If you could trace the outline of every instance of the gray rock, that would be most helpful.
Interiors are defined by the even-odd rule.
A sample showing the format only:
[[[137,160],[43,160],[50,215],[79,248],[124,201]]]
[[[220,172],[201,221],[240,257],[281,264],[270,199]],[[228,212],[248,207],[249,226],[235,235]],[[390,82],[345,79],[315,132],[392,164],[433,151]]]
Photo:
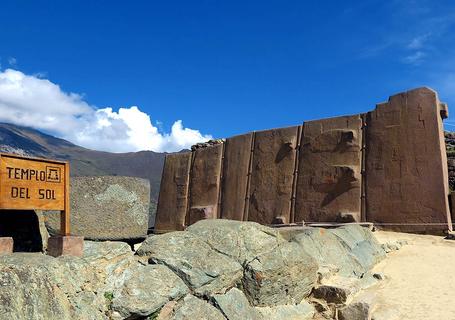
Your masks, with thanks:
[[[137,257],[135,257],[129,245],[123,242],[106,241],[102,242],[85,241],[84,246],[84,255],[78,264],[84,263],[94,269],[98,276],[100,284],[98,290],[105,292],[112,292],[118,287],[122,286],[124,282],[134,268],[139,265]]]
[[[145,240],[136,253],[141,256],[147,256],[150,263],[157,264],[164,264],[181,277],[190,288],[200,295],[207,295],[219,293],[224,293],[227,289],[235,286],[239,283],[242,276],[242,268],[239,263],[220,253],[212,249],[207,243],[197,236],[189,232],[179,231],[150,237]]]
[[[229,320],[235,320],[239,319],[246,320],[257,320],[261,319],[259,314],[249,303],[243,292],[236,288],[233,288],[225,294],[221,295],[215,295],[213,298],[214,302],[222,312],[225,317]]]
[[[320,267],[319,273],[321,278],[331,277],[334,273],[343,276],[350,276],[361,277],[373,267],[377,263],[385,257],[384,251],[369,229],[356,225],[349,225],[333,229],[313,228],[302,229],[300,232],[293,231],[290,240],[294,241],[300,244],[312,257],[316,259]]]
[[[338,311],[338,319],[341,320],[370,320],[371,318],[371,305],[366,302],[355,302],[357,303],[353,303],[346,307]]]
[[[173,320],[225,320],[225,318],[219,310],[210,304],[203,300],[199,299],[194,296],[188,294],[180,305],[176,307],[175,313],[173,317],[170,318]]]
[[[341,239],[344,246],[348,249],[350,253],[362,267],[364,272],[368,271],[376,264],[385,258],[385,253],[380,244],[373,235],[373,234],[369,229],[356,225],[348,225],[330,230],[334,235]]]
[[[280,245],[272,251],[261,255],[245,266],[243,281],[244,290],[251,304],[255,306],[274,306],[282,304],[291,304],[300,303],[304,297],[308,296],[317,281],[317,274],[318,266],[316,260],[306,253],[300,245],[294,242],[287,242]]]
[[[71,231],[73,235],[83,236],[87,239],[96,240],[115,240],[145,238],[147,234],[148,226],[150,195],[150,184],[148,180],[138,178],[114,176],[104,176],[102,177],[72,177],[71,182],[70,196],[71,202]],[[47,219],[46,226],[51,234],[58,233],[60,226],[60,216],[52,212],[46,212]]]
[[[18,253],[7,256],[0,256],[0,302],[0,316],[4,319],[107,319],[104,313],[108,310],[102,306],[94,305],[95,297],[91,296],[92,300],[86,298],[91,295],[84,291],[84,284],[90,277],[85,278],[85,273],[76,274],[61,261],[41,254],[25,254]]]
[[[217,251],[230,257],[243,265],[251,261],[259,255],[272,251],[281,243],[285,241],[280,235],[277,230],[259,224],[254,222],[245,222],[221,219],[209,219],[202,220],[188,227],[188,231],[198,236],[209,244],[213,248]]]
[[[356,274],[360,275],[364,273],[365,271],[361,264],[351,255],[348,248],[343,243],[341,239],[334,234],[331,229],[315,228],[307,228],[294,235],[293,240],[301,245],[319,264],[321,276],[324,277],[327,272],[329,277],[334,272],[344,276],[348,276]]]
[[[345,304],[354,292],[348,288],[340,286],[332,285],[322,285],[314,288],[313,292],[313,296],[318,299],[322,299],[329,303],[341,304]]]
[[[313,289],[312,296],[317,299],[323,300],[327,303],[331,304],[342,305],[349,303],[362,289],[366,289],[378,283],[378,280],[374,276],[367,272],[362,278],[350,277],[345,277],[335,276],[323,282],[322,285],[318,286]]]
[[[256,307],[256,309],[261,315],[264,320],[272,319],[277,320],[306,320],[313,319],[315,312],[314,307],[306,301],[302,301],[302,303],[295,305],[281,305],[274,307]]]
[[[311,257],[296,243],[289,243],[281,236],[277,230],[251,222],[244,222],[219,219],[221,220],[202,220],[189,227],[188,231],[197,235],[217,251],[234,259],[244,266],[243,286],[248,299],[253,305],[280,304],[300,302],[304,297],[308,295],[315,282],[317,266],[315,260]]]
[[[400,250],[403,245],[407,244],[407,241],[403,240],[399,240],[395,241],[391,241],[386,243],[383,243],[381,246],[383,250],[387,253],[389,253],[395,251]]]
[[[189,291],[184,282],[165,266],[159,265],[149,265],[136,268],[125,282],[121,288],[113,292],[112,310],[118,313],[122,318],[136,318],[149,316],[158,311],[170,300],[176,300],[186,295]]]

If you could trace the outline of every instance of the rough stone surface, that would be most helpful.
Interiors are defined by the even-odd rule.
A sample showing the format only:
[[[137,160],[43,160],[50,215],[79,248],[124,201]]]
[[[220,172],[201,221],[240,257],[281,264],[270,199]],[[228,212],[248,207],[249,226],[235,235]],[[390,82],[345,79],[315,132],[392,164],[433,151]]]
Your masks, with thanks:
[[[299,161],[299,176],[297,184],[295,212],[295,221],[320,222],[342,222],[343,214],[349,213],[354,221],[361,221],[361,167],[362,157],[361,153],[362,143],[362,120],[360,115],[353,115],[305,122],[300,146]]]
[[[220,182],[222,162],[223,144],[218,144],[205,148],[200,148],[194,151],[193,154],[190,181],[190,206],[187,221],[188,226],[202,219],[218,218],[218,202],[220,190]]]
[[[84,274],[74,274],[69,266],[57,259],[40,254],[22,253],[17,253],[0,257],[0,302],[0,315],[5,319],[107,319],[102,312],[98,310],[93,305],[95,301],[94,296],[87,292],[81,292],[84,288]],[[90,300],[85,298],[91,296]]]
[[[274,250],[261,255],[246,265],[243,280],[243,285],[245,292],[251,303],[255,306],[274,306],[282,304],[290,304],[299,303],[304,298],[309,295],[317,280],[317,274],[318,266],[316,260],[306,253],[300,245],[294,242],[281,244]]]
[[[171,299],[176,300],[186,295],[189,290],[181,279],[174,274],[171,270],[164,266],[160,265],[149,265],[139,267],[134,271],[124,283],[122,287],[113,293],[112,309],[124,318],[136,318],[149,316],[158,311]]]
[[[249,207],[247,220],[257,222],[262,224],[289,223],[290,219],[291,203],[297,143],[299,126],[256,132],[255,137],[249,198]]]
[[[311,290],[317,278],[318,264],[298,243],[285,241],[279,234],[277,230],[251,222],[240,222],[228,220],[209,220],[200,222],[188,228],[189,232],[198,236],[209,244],[211,248],[235,260],[244,267],[243,286],[249,301],[254,305],[273,305],[300,302]]]
[[[326,272],[330,276],[334,271],[342,276],[350,276],[361,277],[366,272],[375,264],[385,258],[385,254],[381,246],[374,237],[369,230],[358,225],[351,225],[333,229],[311,228],[304,229],[301,233],[297,233],[292,239],[301,245],[318,263],[320,267],[320,276],[324,277]]]
[[[217,219],[215,220],[203,220],[189,227],[187,230],[203,239],[215,250],[235,260],[242,265],[245,265],[260,255],[275,250],[284,240],[277,230],[259,224],[254,222],[242,222],[230,220]]]
[[[257,320],[261,319],[259,314],[255,308],[251,307],[247,299],[242,291],[236,288],[233,288],[225,294],[221,295],[215,295],[213,298],[215,304],[222,312],[225,317],[230,320],[235,320],[239,319],[246,320]]]
[[[225,318],[219,310],[210,304],[203,300],[199,299],[191,295],[189,295],[184,298],[183,303],[178,306],[174,316],[170,318],[173,320],[196,320],[194,319],[203,320],[225,320]]]
[[[371,318],[371,306],[366,302],[358,302],[351,304],[348,306],[339,310],[338,315],[338,319],[341,320],[370,320]]]
[[[253,133],[246,134],[233,137],[226,140],[225,147],[223,165],[222,195],[221,212],[221,216],[223,219],[244,220],[246,201],[248,179],[248,175],[250,167],[250,160],[252,153],[251,148],[252,150]]]
[[[191,160],[191,153],[177,153],[166,155],[162,178],[160,186],[160,191],[156,217],[155,226],[156,232],[162,232],[178,230],[184,230],[188,203],[189,179],[189,175]]]
[[[330,299],[328,295],[321,295],[317,305],[313,292],[324,286],[357,292],[379,281],[366,271],[360,276],[352,273],[343,278],[338,271],[336,258],[332,257],[334,265],[331,277],[317,279],[317,273],[326,267],[320,262],[325,260],[309,253],[313,242],[299,239],[308,236],[307,229],[296,230],[291,236],[283,237],[279,231],[256,223],[221,220],[203,220],[191,226],[188,231],[180,231],[147,238],[135,254],[127,243],[115,241],[94,242],[86,240],[82,257],[63,256],[55,258],[38,253],[34,254],[17,253],[0,256],[0,318],[11,319],[81,319],[86,320],[157,319],[161,320],[182,319],[310,319],[312,315],[319,316],[333,315],[337,308],[344,308],[350,299],[342,299],[339,304]],[[372,242],[371,231],[354,225],[352,230],[345,228],[337,232],[330,230],[332,241],[339,241],[345,249],[343,254],[351,257],[362,268],[372,267],[375,262],[376,245],[360,244],[364,242]],[[324,242],[317,250],[331,245],[336,242]],[[350,305],[367,300],[353,300]],[[348,232],[353,235],[349,237],[342,232]],[[308,304],[304,298],[310,301],[315,307]],[[356,259],[365,259],[359,264]]]
[[[71,234],[94,240],[115,240],[145,238],[147,234],[150,197],[150,184],[148,180],[137,178],[114,176],[106,176],[102,177],[72,177],[71,182],[71,192],[70,196],[71,202]],[[51,234],[57,234],[60,227],[60,217],[54,213],[48,213],[46,224]]]
[[[302,303],[295,305],[281,305],[274,307],[256,307],[256,309],[261,315],[264,320],[270,319],[279,320],[306,320],[313,319],[315,312],[314,307],[306,301],[302,301]]]
[[[232,287],[239,283],[242,276],[242,268],[240,264],[224,255],[215,251],[201,238],[189,232],[173,232],[168,234],[153,236],[146,239],[136,253],[141,256],[147,256],[150,263],[164,264],[181,277],[190,288],[201,295],[205,295],[225,292],[226,288]]]
[[[448,203],[448,173],[441,113],[443,105],[439,102],[436,92],[427,88],[420,88],[390,97],[388,102],[378,105],[374,111],[368,113],[366,136],[367,140],[366,165],[366,219],[377,224],[388,223],[384,228],[412,232],[443,232],[451,228],[451,221]]]
[[[371,231],[366,228],[360,227],[356,225],[349,225],[331,230],[331,232],[339,238],[344,246],[348,249],[349,253],[361,266],[364,272],[369,270],[380,261],[385,258],[385,253],[378,241],[374,237]]]

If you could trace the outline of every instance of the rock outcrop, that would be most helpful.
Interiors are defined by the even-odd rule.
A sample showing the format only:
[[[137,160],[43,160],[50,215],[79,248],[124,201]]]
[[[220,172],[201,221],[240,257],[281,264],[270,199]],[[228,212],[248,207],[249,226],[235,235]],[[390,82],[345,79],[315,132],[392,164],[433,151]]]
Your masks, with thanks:
[[[150,193],[150,184],[148,180],[137,178],[113,176],[104,176],[100,177],[75,177],[71,179],[70,193],[71,191],[71,233],[92,240],[117,240],[142,239],[146,237],[148,228]],[[48,211],[46,217],[48,230],[53,234],[58,232],[60,225],[60,215]]]
[[[385,251],[368,230],[359,226],[350,226],[327,230],[307,228],[283,229],[272,229],[255,223],[221,220],[203,220],[183,231],[148,237],[135,253],[127,243],[110,241],[102,242],[86,241],[83,258],[67,257],[54,258],[37,253],[17,253],[0,257],[0,316],[6,319],[114,319],[158,319],[162,320],[201,319],[255,320],[278,319],[312,319],[315,314],[332,317],[339,309],[347,316],[357,301],[352,299],[361,289],[380,281],[369,273],[371,268],[385,256]]]

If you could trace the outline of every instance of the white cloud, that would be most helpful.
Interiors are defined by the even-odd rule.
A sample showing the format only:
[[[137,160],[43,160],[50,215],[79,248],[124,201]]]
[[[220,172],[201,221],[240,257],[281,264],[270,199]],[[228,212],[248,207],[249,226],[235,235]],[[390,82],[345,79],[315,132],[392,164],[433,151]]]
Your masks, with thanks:
[[[431,34],[429,33],[426,34],[414,37],[408,44],[407,47],[409,49],[417,50],[422,48],[427,39],[429,38]]]
[[[127,152],[143,150],[150,150],[158,152],[172,152],[187,148],[193,144],[211,139],[211,135],[203,135],[197,130],[184,128],[181,120],[177,120],[172,127],[171,132],[165,133],[152,124],[150,116],[142,111],[135,105],[128,108],[119,108],[117,112],[111,108],[104,108],[98,109],[85,102],[80,94],[63,92],[60,87],[50,81],[35,75],[28,75],[16,70],[8,69],[0,73],[0,121],[30,127],[49,132],[74,143],[92,149],[116,152]]]
[[[422,63],[426,55],[424,52],[420,51],[416,51],[416,52],[410,55],[406,56],[403,60],[404,63],[415,65],[418,65]]]
[[[15,66],[17,63],[17,59],[13,57],[9,57],[8,60],[8,64],[11,66]]]

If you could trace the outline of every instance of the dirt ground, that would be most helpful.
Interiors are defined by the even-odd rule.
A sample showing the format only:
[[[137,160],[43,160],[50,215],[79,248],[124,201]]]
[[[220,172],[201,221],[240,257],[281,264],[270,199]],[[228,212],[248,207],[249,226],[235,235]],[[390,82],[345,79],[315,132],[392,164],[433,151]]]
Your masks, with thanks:
[[[381,310],[396,310],[399,314],[398,319],[427,320],[455,320],[455,240],[444,240],[443,237],[378,231],[374,233],[378,240],[382,243],[398,240],[405,240],[409,243],[403,246],[400,250],[389,253],[387,258],[375,267],[374,271],[383,273],[387,278],[377,286],[371,289]]]

